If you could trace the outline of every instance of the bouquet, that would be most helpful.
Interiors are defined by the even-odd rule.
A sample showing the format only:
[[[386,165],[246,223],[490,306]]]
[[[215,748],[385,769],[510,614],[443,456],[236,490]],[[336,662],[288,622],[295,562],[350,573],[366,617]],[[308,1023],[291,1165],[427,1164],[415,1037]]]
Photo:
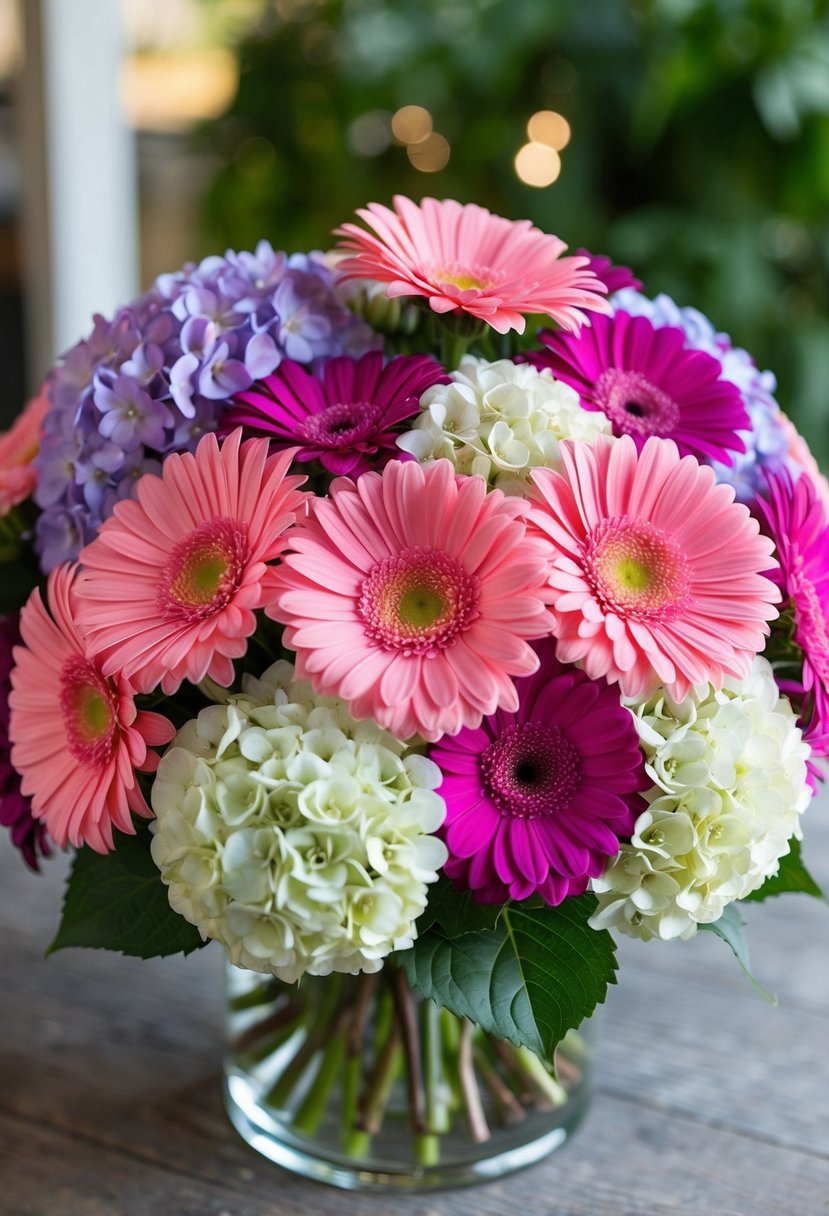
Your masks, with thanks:
[[[666,941],[713,930],[748,968],[740,908],[785,890],[820,894],[800,857],[801,823],[829,747],[829,485],[775,399],[775,380],[697,311],[645,293],[630,271],[473,205],[396,197],[393,208],[372,204],[340,229],[333,254],[227,253],[165,276],[64,355],[0,447],[3,524],[3,780],[0,816],[32,869],[55,847],[75,852],[55,948],[92,945],[147,957],[219,942],[243,978],[233,989],[235,1072],[258,1077],[257,1100],[285,1115],[295,1135],[314,1133],[339,1086],[339,1152],[364,1159],[383,1124],[398,1073],[405,1079],[418,1164],[436,1165],[442,1141],[464,1118],[475,1141],[565,1101],[584,1077],[576,1032],[616,979],[615,934]]]

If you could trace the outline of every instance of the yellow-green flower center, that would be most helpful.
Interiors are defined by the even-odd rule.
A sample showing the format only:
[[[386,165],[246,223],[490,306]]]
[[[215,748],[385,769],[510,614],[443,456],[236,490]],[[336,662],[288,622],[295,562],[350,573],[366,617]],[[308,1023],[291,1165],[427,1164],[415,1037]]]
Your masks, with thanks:
[[[93,664],[82,655],[75,655],[66,661],[62,670],[60,700],[69,749],[76,758],[86,764],[103,765],[111,759],[117,728],[117,701],[113,688]]]
[[[490,290],[493,286],[493,279],[490,273],[484,268],[457,263],[437,265],[432,270],[431,276],[437,285],[444,288],[453,289],[458,292],[482,292]]]
[[[194,621],[212,615],[225,607],[240,584],[247,561],[247,538],[243,524],[236,520],[225,518],[216,518],[204,522],[175,547],[161,576],[158,599],[160,611],[164,619]]]
[[[413,547],[380,562],[370,571],[362,586],[359,608],[367,634],[385,649],[400,650],[408,654],[434,654],[451,644],[455,637],[467,628],[477,614],[478,580],[467,573],[456,559],[445,553],[426,547]]]
[[[663,621],[672,619],[686,607],[690,596],[691,572],[685,556],[673,538],[647,520],[627,517],[617,517],[602,521],[584,542],[585,571],[593,593],[604,609],[625,618]]]
[[[445,600],[433,587],[417,585],[408,590],[401,596],[398,607],[401,623],[417,628],[429,628],[444,615],[446,608]]]

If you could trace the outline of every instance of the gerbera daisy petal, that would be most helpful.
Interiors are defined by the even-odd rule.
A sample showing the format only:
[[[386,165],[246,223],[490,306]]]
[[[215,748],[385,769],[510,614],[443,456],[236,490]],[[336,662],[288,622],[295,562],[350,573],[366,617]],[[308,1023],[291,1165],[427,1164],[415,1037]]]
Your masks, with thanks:
[[[147,747],[169,741],[175,730],[159,713],[136,713],[132,688],[123,677],[106,678],[99,661],[91,656],[77,624],[76,566],[64,565],[49,574],[46,607],[36,589],[20,615],[21,646],[16,649],[9,706],[13,764],[20,774],[24,793],[31,797],[32,815],[44,822],[50,836],[61,846],[86,844],[100,852],[113,848],[112,825],[125,832],[134,832],[129,813],[130,805],[137,813],[150,814],[143,797],[131,796],[138,788],[134,770],[151,771],[158,759]]]
[[[335,230],[347,255],[337,266],[342,277],[375,280],[386,284],[389,298],[410,295],[425,297],[435,313],[467,313],[502,333],[512,329],[523,332],[526,313],[546,314],[567,330],[577,330],[588,318],[586,313],[607,312],[606,285],[593,273],[587,256],[561,257],[566,246],[556,237],[544,233],[526,221],[513,222],[493,214],[480,206],[427,198],[419,205],[402,196],[394,197],[394,210],[374,203],[356,213],[372,232],[350,223]]]
[[[745,507],[733,501],[733,491],[714,484],[713,473],[690,457],[681,458],[674,443],[651,436],[639,453],[629,435],[614,440],[601,436],[593,443],[565,442],[562,446],[564,474],[537,469],[533,475],[538,495],[531,513],[532,525],[550,540],[555,551],[550,582],[560,657],[583,664],[590,677],[618,681],[625,695],[639,695],[661,682],[678,698],[702,678],[720,688],[726,676],[746,672],[754,655],[762,649],[781,594],[765,573],[774,565],[770,545]],[[699,533],[690,536],[688,519],[667,510],[673,483],[678,478],[685,496],[693,479],[700,502]],[[657,526],[650,513],[656,499],[666,502]],[[725,562],[730,573],[728,581],[718,577]]]
[[[267,440],[242,441],[239,429],[219,446],[212,433],[201,440],[194,454],[171,454],[158,477],[149,473],[138,483],[138,502],[119,504],[81,556],[83,569],[77,584],[78,617],[90,655],[99,657],[106,673],[122,672],[140,692],[149,692],[161,682],[165,692],[173,693],[185,678],[196,683],[208,673],[218,682],[231,683],[233,676],[232,658],[241,656],[255,624],[254,609],[261,608],[271,594],[268,563],[285,548],[285,536],[306,496],[297,489],[303,479],[286,475],[291,453],[267,457]],[[139,527],[144,538],[139,565],[133,559],[134,535]],[[127,526],[122,522],[123,508],[129,508]],[[156,520],[165,520],[163,534]]]
[[[829,755],[829,516],[817,486],[810,476],[802,474],[795,480],[785,471],[766,477],[766,498],[757,500],[756,508],[765,530],[774,542],[780,569],[771,573],[782,590],[784,606],[793,616],[795,641],[802,654],[801,681],[792,681],[787,690],[800,705],[804,736],[818,755]]]
[[[476,478],[457,478],[450,461],[438,461],[427,466],[395,462],[354,482],[336,481],[327,500],[315,500],[310,517],[292,532],[297,552],[288,554],[275,576],[276,595],[265,612],[286,626],[285,641],[297,650],[299,670],[309,675],[316,690],[347,698],[356,717],[370,717],[401,738],[417,732],[430,739],[480,723],[483,713],[512,702],[515,691],[509,676],[525,674],[538,661],[524,639],[549,634],[553,619],[544,606],[551,595],[546,585],[549,563],[546,547],[526,537],[526,523],[516,516],[516,505],[497,492],[485,496]],[[354,567],[353,585],[345,578],[321,588],[304,576],[303,554],[316,553],[316,569],[322,571],[328,554]],[[503,607],[510,601],[489,595],[488,578],[502,575],[513,562],[521,577],[498,584],[515,588],[513,618]],[[488,604],[497,602],[498,614],[489,615]],[[456,513],[463,517],[463,526],[453,528]],[[353,624],[343,629],[343,609]],[[528,599],[536,610],[525,613]],[[342,609],[331,611],[338,599]]]
[[[444,775],[438,791],[448,806],[443,832],[451,856],[446,871],[458,885],[471,889],[476,899],[488,903],[501,883],[504,898],[524,899],[536,893],[554,904],[585,889],[587,877],[599,872],[618,851],[621,837],[629,835],[642,803],[637,793],[648,784],[634,723],[615,690],[604,681],[593,683],[583,671],[561,664],[550,639],[535,645],[538,668],[535,674],[516,680],[517,708],[512,714],[501,710],[485,718],[481,728],[441,739],[429,753]]]
[[[652,435],[674,439],[682,455],[691,454],[703,461],[714,460],[730,465],[734,452],[745,452],[745,442],[737,432],[751,428],[749,417],[738,387],[721,376],[722,364],[703,351],[686,349],[683,330],[672,327],[655,327],[647,318],[618,311],[611,317],[596,317],[589,328],[576,335],[542,330],[540,337],[546,349],[526,356],[537,366],[550,369],[555,377],[577,390],[586,409],[601,411],[611,420],[615,435],[630,435],[640,449]]]
[[[268,437],[274,450],[289,447],[298,461],[318,460],[329,473],[358,477],[371,468],[381,468],[389,459],[404,458],[392,427],[418,413],[420,396],[433,385],[447,381],[443,368],[429,355],[396,356],[385,367],[382,355],[374,350],[358,359],[342,356],[327,361],[318,378],[300,364],[285,359],[275,372],[238,395],[222,417],[222,434],[240,426],[246,435]]]

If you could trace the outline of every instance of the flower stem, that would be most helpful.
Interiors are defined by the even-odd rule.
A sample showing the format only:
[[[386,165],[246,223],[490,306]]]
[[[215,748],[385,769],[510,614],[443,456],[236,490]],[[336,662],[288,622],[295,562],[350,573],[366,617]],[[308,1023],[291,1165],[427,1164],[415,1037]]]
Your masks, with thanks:
[[[240,993],[230,998],[229,1005],[232,1012],[240,1012],[274,1002],[281,991],[279,984],[270,978],[248,990]]]
[[[446,370],[451,372],[457,369],[470,343],[470,339],[452,332],[448,328],[444,328],[441,335],[441,362]]]
[[[341,1069],[345,1052],[344,1024],[348,1014],[348,1009],[342,1009],[336,1019],[323,1053],[317,1073],[293,1121],[295,1129],[310,1138],[315,1135],[326,1112],[327,1102],[336,1079]]]
[[[341,1123],[341,1146],[343,1153],[355,1160],[365,1159],[370,1149],[371,1137],[367,1132],[356,1127],[360,1087],[362,1079],[362,1060],[360,1056],[348,1055],[346,1059],[343,1073]]]
[[[390,981],[395,1007],[395,1011],[401,1032],[407,1079],[410,1112],[413,1130],[416,1137],[426,1134],[425,1098],[421,1060],[420,1040],[413,997],[404,973],[400,967],[392,967],[390,971]]]
[[[482,1045],[476,1043],[473,1049],[473,1058],[479,1074],[490,1093],[503,1123],[508,1125],[517,1123],[525,1118],[526,1111],[488,1057]]]
[[[451,1113],[462,1109],[464,1104],[458,1069],[458,1059],[460,1036],[460,1024],[457,1018],[446,1009],[442,1007],[439,1011],[439,1025],[444,1073],[448,1083],[449,1095],[448,1105]]]
[[[288,1024],[296,1022],[305,1005],[297,996],[292,996],[282,1007],[272,1014],[254,1023],[238,1036],[232,1045],[232,1049],[238,1053],[246,1052],[264,1038],[274,1034]]]
[[[296,1054],[264,1097],[265,1104],[280,1108],[284,1108],[311,1061],[328,1039],[329,1021],[337,1005],[341,987],[338,977],[332,977],[325,988],[324,994],[314,1012],[304,1040]]]
[[[346,1056],[343,1068],[341,1118],[341,1148],[346,1155],[357,1160],[364,1159],[370,1150],[371,1136],[356,1126],[360,1088],[363,1076],[363,1041],[366,1024],[377,986],[377,974],[362,973],[357,981],[347,1039]]]
[[[518,1066],[525,1074],[530,1082],[553,1107],[563,1106],[568,1096],[565,1089],[549,1072],[540,1058],[526,1047],[515,1048],[515,1056]]]
[[[400,1061],[401,1047],[400,1030],[396,1020],[392,1020],[364,1092],[359,1104],[357,1127],[371,1135],[377,1134],[382,1128],[386,1109]]]
[[[437,1135],[445,1134],[449,1130],[451,1123],[450,1107],[451,1091],[446,1079],[441,1039],[440,1011],[432,1000],[423,1000],[421,1010],[426,1106],[426,1119],[430,1131]]]
[[[479,1143],[490,1139],[491,1132],[485,1116],[475,1072],[472,1051],[472,1042],[473,1028],[472,1023],[465,1019],[461,1026],[458,1054],[458,1075],[471,1136],[474,1141]]]

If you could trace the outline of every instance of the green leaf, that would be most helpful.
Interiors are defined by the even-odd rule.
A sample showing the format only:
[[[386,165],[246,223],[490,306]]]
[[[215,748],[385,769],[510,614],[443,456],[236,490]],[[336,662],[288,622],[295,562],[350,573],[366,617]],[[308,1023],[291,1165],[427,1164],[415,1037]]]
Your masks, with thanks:
[[[67,886],[60,929],[46,954],[70,947],[84,947],[108,949],[143,958],[191,952],[204,944],[198,930],[170,907],[166,888],[150,854],[150,838],[147,829],[139,829],[135,836],[119,835],[116,850],[105,857],[86,847],[77,851]]]
[[[435,931],[425,935],[400,957],[411,985],[425,997],[481,1026],[488,1033],[526,1047],[550,1061],[558,1043],[605,999],[608,985],[615,982],[616,959],[613,940],[608,932],[592,930],[587,922],[596,905],[595,897],[587,895],[566,900],[557,907],[529,908],[516,903],[505,906],[494,929],[467,933],[452,940]]]
[[[699,924],[699,930],[712,932],[728,944],[748,979],[760,995],[772,1005],[777,1005],[777,997],[758,982],[751,971],[747,941],[744,932],[744,922],[736,905],[732,903],[726,907],[717,922]]]
[[[762,886],[747,896],[742,902],[757,901],[790,892],[799,892],[818,898],[825,899],[824,893],[802,862],[800,841],[792,837],[790,844],[790,851],[781,861],[778,873],[764,882]]]
[[[445,937],[454,939],[467,933],[495,929],[504,904],[478,904],[469,891],[458,891],[447,877],[441,877],[430,889],[427,907],[418,921],[418,931],[420,936],[435,926],[439,926]]]

